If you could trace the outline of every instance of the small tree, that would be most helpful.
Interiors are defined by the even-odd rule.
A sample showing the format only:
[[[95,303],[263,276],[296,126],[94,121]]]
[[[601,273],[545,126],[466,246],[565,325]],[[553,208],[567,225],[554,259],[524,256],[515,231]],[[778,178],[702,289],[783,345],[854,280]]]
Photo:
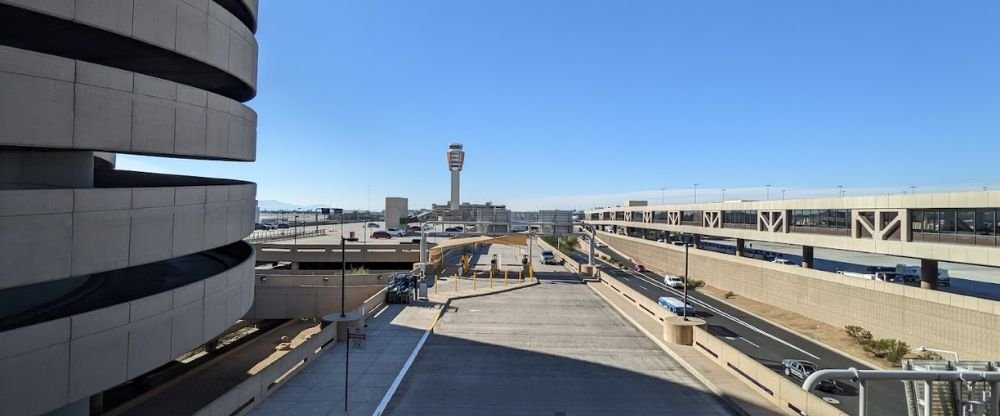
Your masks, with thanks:
[[[910,346],[905,342],[894,339],[888,339],[887,348],[885,358],[894,365],[898,366],[903,358],[910,353]]]
[[[864,344],[863,343],[872,339],[873,337],[870,331],[868,331],[863,328],[859,326],[853,325],[849,325],[845,327],[845,332],[850,336],[860,343]]]

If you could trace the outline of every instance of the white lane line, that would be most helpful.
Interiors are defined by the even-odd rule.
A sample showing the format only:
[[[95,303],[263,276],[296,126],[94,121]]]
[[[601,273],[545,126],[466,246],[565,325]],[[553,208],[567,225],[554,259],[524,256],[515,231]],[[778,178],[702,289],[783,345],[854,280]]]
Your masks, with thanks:
[[[640,285],[638,285],[642,290],[646,291],[650,290],[644,286]]]
[[[425,332],[414,348],[407,360],[390,387],[387,391],[377,407],[371,416],[381,416],[404,378],[431,332],[433,325],[425,331]],[[435,323],[438,321],[435,318]]]
[[[688,298],[691,302],[703,307],[714,313],[720,315],[749,329],[759,333],[813,358],[817,361],[822,359],[788,342],[769,333],[746,322],[706,303],[698,299],[693,297],[689,293]],[[664,285],[644,275],[626,271],[626,272],[638,277],[657,286],[676,294],[682,294],[682,291]]]
[[[742,340],[757,348],[760,348],[760,346],[746,339],[747,338],[740,337]]]
[[[631,279],[627,277],[623,276],[621,277],[627,281],[630,281]]]

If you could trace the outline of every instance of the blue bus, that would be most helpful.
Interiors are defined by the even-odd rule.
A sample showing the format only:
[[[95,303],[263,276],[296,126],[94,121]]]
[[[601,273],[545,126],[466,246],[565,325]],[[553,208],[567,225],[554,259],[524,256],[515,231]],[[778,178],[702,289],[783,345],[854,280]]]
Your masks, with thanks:
[[[684,314],[685,307],[687,316],[695,316],[695,308],[689,303],[685,305],[681,300],[673,297],[658,297],[658,304],[665,309],[679,316],[685,315]]]

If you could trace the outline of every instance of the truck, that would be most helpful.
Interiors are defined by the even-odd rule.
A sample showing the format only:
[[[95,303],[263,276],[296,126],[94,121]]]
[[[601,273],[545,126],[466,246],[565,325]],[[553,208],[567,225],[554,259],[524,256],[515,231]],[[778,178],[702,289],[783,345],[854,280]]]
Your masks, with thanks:
[[[839,271],[836,273],[849,277],[861,278],[869,280],[876,280],[886,282],[893,282],[895,278],[895,273],[890,274],[886,272],[864,273],[853,272],[845,271]]]
[[[921,273],[921,270],[919,266],[911,266],[903,264],[896,264],[896,272],[904,281],[911,282],[919,281]],[[950,276],[947,269],[938,269],[938,286],[950,286]]]

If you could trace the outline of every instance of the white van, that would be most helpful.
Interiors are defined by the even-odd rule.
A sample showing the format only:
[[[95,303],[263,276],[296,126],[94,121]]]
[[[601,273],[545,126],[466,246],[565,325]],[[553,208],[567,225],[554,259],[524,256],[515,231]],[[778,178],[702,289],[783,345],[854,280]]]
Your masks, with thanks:
[[[679,277],[675,275],[668,275],[670,274],[664,276],[663,283],[668,286],[674,288],[683,288],[685,284],[683,280]]]

